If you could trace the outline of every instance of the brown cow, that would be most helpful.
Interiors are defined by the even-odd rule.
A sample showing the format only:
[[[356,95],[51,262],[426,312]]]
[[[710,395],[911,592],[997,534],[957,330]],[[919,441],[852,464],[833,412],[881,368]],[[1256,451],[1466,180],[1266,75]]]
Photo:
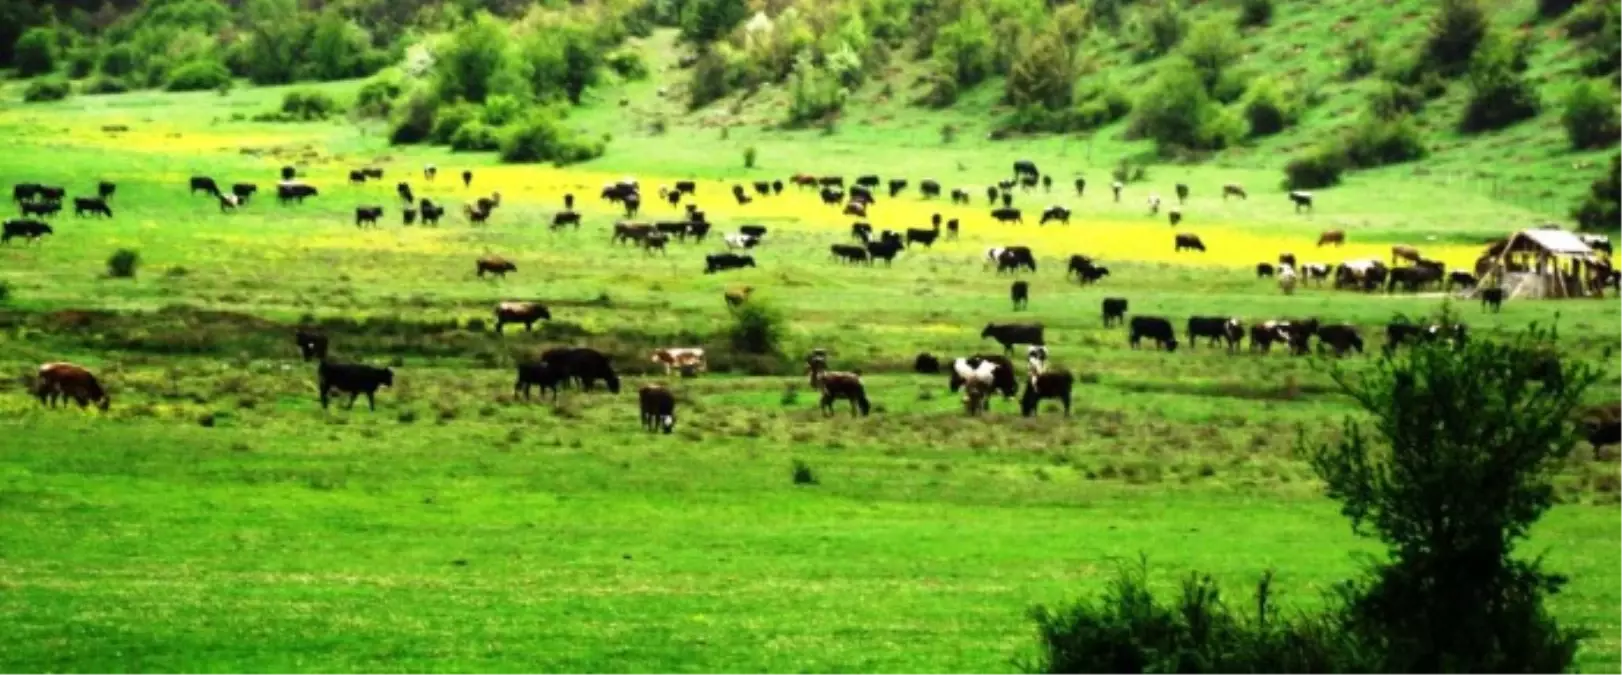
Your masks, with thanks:
[[[1392,262],[1394,266],[1399,259],[1404,259],[1417,264],[1422,259],[1420,253],[1416,248],[1405,245],[1394,245],[1391,250],[1392,252]]]
[[[498,334],[502,332],[504,325],[508,323],[523,323],[526,331],[530,331],[534,323],[541,320],[551,320],[551,314],[545,306],[537,302],[500,302],[495,309],[496,322],[495,327]]]
[[[821,408],[825,415],[832,415],[834,400],[845,399],[850,401],[852,417],[859,415],[866,416],[870,411],[870,405],[861,378],[861,371],[843,372],[817,371],[813,374],[822,393]]]
[[[639,391],[639,397],[641,420],[645,429],[651,432],[660,429],[666,434],[671,433],[675,424],[675,399],[671,392],[662,385],[650,383],[642,386]]]
[[[727,290],[725,294],[726,303],[731,307],[738,307],[745,303],[750,297],[754,289],[752,286],[743,286]]]
[[[516,265],[500,256],[489,255],[476,260],[477,276],[482,279],[487,272],[503,278],[507,272],[516,272]]]
[[[1327,244],[1332,244],[1338,247],[1344,245],[1345,241],[1345,234],[1343,230],[1330,230],[1322,233],[1316,245],[1321,247]]]
[[[653,225],[644,223],[633,223],[621,221],[614,224],[612,242],[617,243],[634,242],[639,243],[647,237],[650,232],[654,231]]]
[[[52,362],[44,364],[39,368],[35,392],[42,405],[47,403],[54,408],[59,398],[65,399],[71,398],[83,408],[94,401],[100,410],[106,411],[110,405],[110,398],[100,385],[92,373],[80,366],[65,362]]]

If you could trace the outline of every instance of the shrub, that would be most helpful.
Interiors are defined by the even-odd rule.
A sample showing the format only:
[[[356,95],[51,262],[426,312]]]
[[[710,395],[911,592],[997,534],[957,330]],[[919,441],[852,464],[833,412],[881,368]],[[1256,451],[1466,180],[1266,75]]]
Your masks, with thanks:
[[[1577,5],[1577,0],[1537,0],[1537,10],[1538,16],[1544,19],[1552,19],[1560,17],[1569,11]]]
[[[528,119],[513,126],[501,141],[499,147],[501,160],[514,163],[549,162],[561,166],[586,161],[600,156],[604,151],[604,143],[585,140],[576,133],[566,129],[544,113],[535,113]]]
[[[114,44],[102,51],[98,68],[102,75],[114,77],[125,77],[135,73],[137,60],[132,47],[127,44]]]
[[[996,60],[996,47],[991,25],[979,3],[968,3],[955,21],[941,28],[937,34],[934,45],[934,55],[935,75],[951,80],[952,98],[955,98],[957,90],[973,86],[992,74]]]
[[[28,87],[24,90],[23,98],[24,102],[46,102],[66,99],[71,92],[71,85],[65,78],[58,76],[49,76],[35,79],[29,83]]]
[[[791,479],[795,485],[817,485],[819,481],[811,467],[800,459],[794,459],[792,465]]]
[[[3,304],[9,301],[12,296],[12,287],[10,283],[4,280],[0,280],[0,304]]]
[[[1215,150],[1223,148],[1244,135],[1243,121],[1225,111],[1210,98],[1195,67],[1186,58],[1178,57],[1165,62],[1134,105],[1130,133],[1154,140],[1161,155],[1170,155],[1183,150]]]
[[[1345,64],[1342,75],[1348,80],[1353,80],[1361,78],[1375,71],[1377,67],[1377,58],[1372,45],[1372,40],[1367,36],[1356,38],[1348,43],[1345,52]]]
[[[1425,61],[1428,67],[1448,76],[1460,75],[1470,66],[1478,46],[1487,35],[1488,25],[1486,16],[1477,0],[1440,0],[1438,11],[1431,21],[1430,32],[1424,47]]]
[[[323,92],[314,90],[293,90],[284,94],[281,106],[281,113],[291,119],[308,121],[325,119],[338,112],[339,106],[331,97]]]
[[[791,126],[799,126],[826,120],[838,114],[842,109],[848,93],[837,79],[824,70],[815,66],[809,57],[802,57],[796,65],[790,84],[790,100],[786,122]]]
[[[453,151],[491,151],[499,149],[500,141],[494,129],[478,121],[472,121],[457,129],[449,142]]]
[[[1410,117],[1403,116],[1392,119],[1382,119],[1374,115],[1364,115],[1358,123],[1353,125],[1341,140],[1340,150],[1348,166],[1358,168],[1370,168],[1420,159],[1427,155],[1419,130]]]
[[[395,144],[408,144],[425,142],[429,137],[435,125],[438,108],[437,102],[425,91],[418,90],[411,95],[396,113],[394,124],[390,132],[390,143]]]
[[[97,54],[94,49],[87,47],[79,47],[69,51],[65,59],[67,75],[74,79],[83,79],[95,71],[97,60]]]
[[[1617,45],[1622,43],[1622,8],[1615,3],[1601,2],[1591,2],[1588,6],[1590,13],[1597,12],[1600,18],[1599,28],[1595,31],[1595,35],[1585,40],[1584,45],[1587,54],[1583,67],[1583,73],[1595,77],[1616,74],[1622,65],[1622,50],[1617,50]]]
[[[1500,39],[1491,39],[1479,49],[1470,69],[1470,94],[1459,124],[1461,131],[1472,133],[1501,129],[1537,115],[1541,109],[1541,102],[1535,88],[1519,73],[1513,69],[1511,49]]]
[[[58,37],[56,31],[48,27],[36,27],[28,30],[19,37],[13,46],[12,57],[12,65],[16,68],[18,76],[26,78],[54,72],[58,66]]]
[[[369,79],[358,91],[354,108],[359,114],[372,117],[386,117],[393,111],[395,101],[403,94],[404,87],[398,76],[385,75]]]
[[[429,142],[435,144],[449,144],[456,132],[464,125],[477,120],[480,116],[480,109],[473,105],[465,103],[457,103],[439,107],[429,137]]]
[[[1064,109],[1072,103],[1076,75],[1073,52],[1062,36],[1055,32],[1049,31],[1022,42],[1005,79],[1005,100],[1016,107],[1035,106],[1051,110]]]
[[[746,169],[752,169],[756,166],[757,156],[757,149],[753,146],[749,146],[744,149],[743,156],[744,165]]]
[[[1286,177],[1283,185],[1286,190],[1298,190],[1326,188],[1338,184],[1346,167],[1346,158],[1336,148],[1318,148],[1289,161],[1284,169]]]
[[[1607,85],[1585,80],[1574,85],[1566,96],[1563,104],[1562,123],[1573,148],[1579,150],[1604,148],[1616,144],[1622,131],[1618,123],[1616,98]]]
[[[493,127],[503,127],[520,119],[524,112],[524,104],[515,97],[506,95],[493,95],[486,100],[480,111],[480,120],[486,125]]]
[[[696,110],[727,95],[730,90],[729,71],[729,62],[720,49],[716,48],[699,57],[694,64],[688,90],[688,105],[690,109]]]
[[[128,83],[121,78],[104,75],[98,75],[81,85],[80,93],[88,95],[112,94],[125,93],[131,89]]]
[[[1377,119],[1390,120],[1418,113],[1423,107],[1425,102],[1424,94],[1416,88],[1387,80],[1381,80],[1375,86],[1369,97],[1369,110]]]
[[[1265,26],[1270,23],[1273,12],[1273,5],[1272,0],[1242,0],[1238,26],[1243,27],[1256,27]]]
[[[786,327],[786,319],[773,305],[753,297],[749,302],[732,309],[733,324],[728,331],[728,339],[733,348],[743,353],[763,355],[780,353],[780,342]]]
[[[1290,102],[1290,91],[1264,76],[1252,82],[1244,102],[1244,113],[1249,125],[1251,137],[1261,137],[1278,133],[1294,123],[1296,113]]]
[[[689,0],[683,2],[680,17],[681,38],[695,44],[706,44],[711,43],[731,32],[736,26],[748,18],[750,11],[746,0]]]
[[[1613,230],[1622,219],[1622,207],[1618,207],[1622,200],[1622,155],[1613,155],[1608,175],[1592,183],[1589,193],[1579,205],[1571,211],[1581,230],[1602,232]]]
[[[1178,50],[1193,66],[1199,74],[1205,89],[1220,101],[1230,102],[1244,93],[1244,87],[1234,78],[1230,77],[1231,67],[1235,65],[1243,52],[1240,36],[1231,24],[1222,21],[1210,20],[1197,25]]]
[[[165,88],[169,91],[179,92],[217,90],[223,87],[229,88],[231,81],[231,75],[224,65],[217,61],[207,60],[192,61],[175,69],[169,73]]]
[[[622,50],[610,54],[605,62],[608,68],[624,79],[634,81],[647,79],[650,73],[646,63],[639,53],[633,50]]]
[[[107,261],[108,276],[116,278],[131,278],[135,276],[139,260],[139,255],[136,251],[128,249],[118,249]]]
[[[1142,60],[1157,58],[1171,53],[1182,41],[1188,30],[1187,20],[1183,15],[1180,3],[1169,1],[1145,7],[1140,15],[1138,56]]]

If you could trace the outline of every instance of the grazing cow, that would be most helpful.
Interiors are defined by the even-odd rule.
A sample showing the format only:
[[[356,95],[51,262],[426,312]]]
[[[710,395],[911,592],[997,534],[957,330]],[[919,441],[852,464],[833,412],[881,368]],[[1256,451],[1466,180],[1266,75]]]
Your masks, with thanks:
[[[1028,175],[1034,177],[1040,175],[1037,165],[1032,160],[1018,160],[1013,163],[1013,175],[1017,178],[1023,175]]]
[[[613,227],[613,235],[611,241],[615,243],[639,242],[654,230],[652,225],[644,223],[637,223],[617,222]]]
[[[420,201],[420,209],[422,222],[426,225],[437,225],[445,211],[444,207],[439,206],[432,203],[425,199]]]
[[[930,353],[925,352],[917,355],[914,362],[914,372],[920,374],[938,374],[941,368],[939,359]]]
[[[192,195],[199,191],[202,191],[210,195],[218,195],[220,191],[215,182],[211,177],[198,176],[190,177],[189,187],[189,191]]]
[[[989,395],[993,389],[997,372],[1002,366],[992,361],[959,358],[953,362],[953,375],[949,385],[954,393],[960,388],[964,391],[963,401],[966,411],[971,416],[989,410]]]
[[[532,362],[522,362],[517,365],[517,379],[514,386],[514,396],[522,395],[528,401],[532,387],[539,387],[543,394],[549,389],[552,393],[552,399],[556,401],[560,387],[567,378],[566,374],[560,369],[546,362],[536,361]]]
[[[723,294],[727,305],[732,308],[740,307],[748,300],[754,290],[752,286],[744,286],[730,289]]]
[[[1394,245],[1391,250],[1392,254],[1392,262],[1393,266],[1397,264],[1399,260],[1407,260],[1416,264],[1424,259],[1415,247],[1404,245]]]
[[[1207,250],[1198,235],[1189,233],[1184,233],[1175,235],[1174,248],[1174,252],[1180,252],[1184,250],[1196,250],[1202,252]]]
[[[1336,356],[1344,356],[1347,351],[1354,350],[1361,354],[1364,349],[1364,343],[1354,326],[1340,324],[1333,324],[1320,327],[1316,332],[1319,342],[1318,348],[1320,353],[1324,350],[1325,345],[1330,346]]]
[[[997,255],[997,272],[1000,274],[1004,272],[1016,273],[1023,268],[1029,269],[1034,274],[1037,270],[1037,265],[1032,252],[1028,247],[1017,246],[1004,248]]]
[[[380,368],[363,364],[351,364],[333,363],[323,359],[318,368],[318,386],[323,409],[328,409],[330,393],[336,391],[351,394],[347,408],[352,408],[359,394],[365,394],[368,400],[369,409],[375,411],[375,392],[381,387],[394,385],[393,371],[389,368]]]
[[[244,198],[233,194],[220,194],[217,199],[221,213],[234,211],[244,203]]]
[[[366,175],[360,170],[351,170],[349,172],[348,179],[350,184],[363,184],[366,180]]]
[[[60,203],[66,195],[66,188],[60,187],[39,185],[36,190],[35,195],[40,201],[48,203]]]
[[[880,184],[881,180],[877,175],[863,175],[857,177],[854,182],[854,186],[859,186],[865,188],[875,188]],[[829,180],[824,178],[824,181]]]
[[[736,202],[740,205],[746,205],[752,203],[752,199],[741,184],[735,184],[733,187],[733,194]],[[681,193],[673,193],[678,195]]]
[[[1386,289],[1388,294],[1394,291],[1399,283],[1409,292],[1416,292],[1422,288],[1433,283],[1440,285],[1443,281],[1443,275],[1440,267],[1422,264],[1410,267],[1394,268],[1390,270]]]
[[[1312,193],[1304,191],[1290,191],[1288,196],[1294,206],[1296,213],[1300,213],[1303,208],[1309,211],[1313,211],[1313,197]]]
[[[1489,305],[1495,313],[1500,311],[1505,298],[1503,288],[1486,288],[1480,290],[1480,295],[1484,312]]]
[[[106,202],[104,198],[97,197],[95,198],[74,198],[74,207],[75,215],[81,217],[87,214],[91,214],[111,218],[113,214]]]
[[[704,372],[707,368],[705,349],[697,347],[686,348],[665,348],[655,349],[650,356],[650,362],[663,365],[666,377],[670,375],[673,370],[680,370],[683,374]]]
[[[58,202],[26,202],[21,205],[21,214],[24,216],[33,216],[48,217],[53,216],[62,210],[62,205]]]
[[[998,186],[992,185],[986,188],[986,192],[988,200],[988,206],[995,206],[998,200],[999,194]]]
[[[18,203],[31,200],[35,197],[39,190],[42,186],[36,183],[19,183],[14,185],[13,190],[13,201]]]
[[[836,206],[840,204],[844,201],[844,192],[830,187],[824,187],[819,192],[819,196],[824,205],[832,206]]]
[[[852,237],[866,243],[871,239],[872,233],[872,227],[869,223],[863,222],[852,223],[851,230]]]
[[[818,179],[814,176],[801,173],[797,173],[791,177],[790,182],[802,189],[815,188],[819,185]]]
[[[473,176],[472,170],[464,170],[461,174],[462,179],[465,188],[470,187]]]
[[[867,249],[861,245],[835,244],[830,247],[832,257],[845,263],[862,263],[871,264],[871,257]]]
[[[1060,369],[1053,369],[1033,376],[1028,379],[1025,390],[1021,398],[1022,416],[1034,416],[1042,399],[1059,399],[1063,406],[1065,416],[1069,416],[1071,412],[1074,377],[1067,371]]]
[[[1319,323],[1315,318],[1306,320],[1280,321],[1275,324],[1278,335],[1290,348],[1291,352],[1296,355],[1304,355],[1309,353],[1309,346],[1311,338],[1317,334]]]
[[[1147,200],[1150,210],[1149,212],[1151,216],[1158,214],[1161,203],[1161,198],[1156,194],[1151,194]]]
[[[1243,200],[1247,199],[1247,195],[1243,187],[1237,184],[1230,183],[1224,185],[1222,193],[1225,202],[1231,196],[1236,196]]]
[[[294,179],[296,175],[296,169],[292,166],[283,165],[280,170],[281,181],[290,181]]]
[[[1320,247],[1330,244],[1339,247],[1344,245],[1345,241],[1345,235],[1344,231],[1339,229],[1322,232],[1317,242],[1317,246]]]
[[[1299,281],[1298,276],[1291,265],[1286,264],[1281,266],[1278,276],[1278,284],[1282,293],[1286,295],[1292,295],[1297,286]]]
[[[329,338],[324,334],[310,330],[297,330],[294,336],[294,342],[298,347],[304,361],[317,360],[325,360],[328,354],[329,346]]]
[[[942,187],[938,181],[931,179],[923,179],[919,185],[920,196],[926,199],[939,198]]]
[[[1357,260],[1344,262],[1336,269],[1334,287],[1338,289],[1349,288],[1361,288],[1367,292],[1371,292],[1384,284],[1389,273],[1389,269],[1379,260]]]
[[[1124,323],[1125,319],[1124,315],[1128,310],[1128,300],[1124,298],[1105,298],[1102,303],[1102,309],[1103,323],[1107,327],[1115,323]]]
[[[900,241],[888,238],[878,241],[874,241],[866,243],[866,250],[871,259],[884,260],[887,267],[891,266],[895,257],[904,247]]]
[[[377,225],[379,218],[383,215],[384,211],[383,207],[379,206],[370,206],[366,207],[357,207],[355,211],[355,225],[359,227],[365,224]]]
[[[621,201],[623,207],[627,218],[634,218],[640,209],[641,201],[639,193],[633,191],[624,197]]]
[[[1013,195],[1011,192],[1005,191],[1000,195],[1002,206],[1005,208],[1012,208]]]
[[[645,254],[651,254],[656,250],[663,254],[668,254],[667,245],[670,240],[670,235],[664,232],[655,231],[650,233],[642,239],[641,243],[644,249]]]
[[[1051,175],[1043,175],[1041,178],[1042,185],[1045,192],[1051,192],[1053,182]]]
[[[1110,276],[1110,272],[1108,268],[1104,266],[1092,266],[1078,273],[1077,278],[1078,282],[1084,285],[1089,285],[1098,281],[1104,277]]]
[[[892,179],[888,181],[888,193],[891,198],[897,197],[908,185],[908,181],[904,179]]]
[[[418,213],[416,209],[408,206],[408,207],[402,209],[402,222],[404,226],[409,226],[415,223]]]
[[[683,235],[683,240],[690,236],[696,240],[701,242],[705,240],[711,228],[711,224],[702,219],[702,212],[696,212],[695,219],[687,224],[685,237]]]
[[[110,397],[89,370],[81,366],[66,362],[50,362],[41,365],[37,372],[35,387],[35,394],[43,406],[48,403],[53,409],[59,400],[71,399],[83,408],[94,402],[100,410],[105,411],[110,407]]]
[[[1085,255],[1077,254],[1073,254],[1069,260],[1066,275],[1067,279],[1070,275],[1075,274],[1080,279],[1085,271],[1095,267],[1094,260]]]
[[[481,224],[486,222],[492,213],[490,210],[482,209],[470,204],[464,204],[464,216],[473,224]]]
[[[958,219],[954,218],[948,220],[946,223],[947,237],[948,240],[954,240],[958,239],[959,231],[960,227]]]
[[[104,200],[111,198],[115,194],[117,187],[114,183],[107,181],[99,181],[97,188],[98,197]]]
[[[752,181],[752,187],[759,196],[770,196],[772,188],[770,182],[766,181]]]
[[[1249,330],[1251,344],[1250,348],[1252,352],[1269,352],[1273,342],[1289,342],[1290,335],[1282,328],[1283,322],[1275,321],[1266,321],[1251,325]]]
[[[758,239],[762,239],[767,234],[767,227],[759,225],[747,224],[738,226],[738,233]]]
[[[1022,214],[1020,209],[1009,207],[1003,207],[991,211],[991,217],[1001,223],[1023,223]]]
[[[1450,291],[1457,287],[1468,289],[1474,289],[1478,283],[1478,279],[1467,271],[1457,270],[1448,274],[1446,285],[1446,290]]]
[[[867,218],[866,207],[868,202],[853,200],[843,208],[842,214],[863,218]]]
[[[517,268],[515,264],[499,256],[488,255],[480,258],[476,261],[476,273],[479,278],[483,279],[487,272],[503,279],[508,272],[516,272]]]
[[[660,430],[666,434],[672,433],[675,424],[675,399],[671,392],[662,385],[651,383],[642,386],[639,390],[639,399],[641,423],[648,432]]]
[[[739,233],[725,235],[723,239],[728,249],[752,249],[760,242],[759,238]]]
[[[231,194],[238,198],[238,204],[245,204],[253,195],[257,193],[257,185],[250,183],[234,183],[231,188]]]
[[[564,376],[564,383],[578,380],[579,384],[584,391],[593,391],[596,380],[603,380],[610,394],[618,394],[620,390],[620,379],[612,367],[610,359],[602,353],[590,348],[577,347],[575,348],[556,348],[548,350],[541,355],[540,360]]]
[[[1212,347],[1224,341],[1229,352],[1236,352],[1244,334],[1243,324],[1237,318],[1223,317],[1189,317],[1187,331],[1190,351],[1196,347],[1199,338],[1206,338]]]
[[[437,177],[437,167],[431,163],[424,166],[424,176],[426,181],[431,182]]]
[[[277,195],[279,202],[284,205],[290,202],[302,203],[305,198],[319,196],[316,187],[300,183],[279,183]]]
[[[960,188],[954,188],[950,194],[951,202],[955,205],[966,205],[970,203],[971,197],[967,190]]]
[[[1383,349],[1385,354],[1390,355],[1399,346],[1432,343],[1445,338],[1456,346],[1462,345],[1466,339],[1467,329],[1465,325],[1461,324],[1445,327],[1439,324],[1432,324],[1424,326],[1407,323],[1391,323],[1386,326],[1387,342]]]
[[[1018,311],[1028,308],[1029,292],[1029,286],[1027,281],[1017,281],[1012,283],[1010,290],[1011,298],[1014,307],[1014,311]]]
[[[578,229],[581,221],[581,216],[579,212],[567,210],[555,214],[551,225],[551,229],[559,229],[571,225]]]
[[[748,267],[752,268],[757,267],[753,256],[728,253],[721,254],[714,254],[706,256],[706,265],[705,274],[712,274],[719,271]]]
[[[1044,327],[1042,323],[1022,324],[994,324],[988,323],[983,330],[980,339],[993,338],[1003,346],[1005,355],[1011,354],[1015,345],[1044,345]]]
[[[853,203],[861,202],[862,203],[873,203],[876,201],[871,191],[868,187],[861,185],[857,185],[850,188],[848,195],[849,201]]]
[[[813,378],[822,393],[820,406],[825,416],[832,415],[834,401],[844,399],[851,402],[852,417],[856,416],[859,411],[862,416],[869,415],[871,407],[862,382],[860,371],[842,372],[828,372],[821,369],[813,372]]]
[[[1129,344],[1134,349],[1138,349],[1143,338],[1147,338],[1153,341],[1167,352],[1175,351],[1177,342],[1171,323],[1164,318],[1149,316],[1133,316],[1129,323]]]
[[[566,211],[572,211],[575,203],[575,197],[573,193],[566,193],[563,195],[564,209]]]
[[[497,304],[495,311],[495,330],[501,334],[505,325],[509,323],[523,323],[526,332],[530,331],[534,323],[543,320],[550,320],[552,317],[548,309],[541,303],[525,301],[505,301]]]
[[[1274,276],[1276,272],[1276,268],[1272,264],[1263,262],[1256,265],[1256,275],[1258,279],[1265,278],[1270,278]]]
[[[1326,279],[1330,276],[1332,269],[1328,264],[1320,263],[1307,263],[1300,268],[1306,278],[1321,286]]]
[[[1069,209],[1058,205],[1054,205],[1045,209],[1042,214],[1039,225],[1044,225],[1050,221],[1057,221],[1068,226],[1071,214]]]
[[[19,237],[25,238],[30,244],[43,235],[53,234],[53,229],[45,223],[33,220],[9,220],[4,223],[3,230],[0,234],[0,244],[8,244],[12,238]]]
[[[913,228],[909,228],[905,235],[905,246],[910,249],[911,244],[915,242],[923,245],[927,248],[932,248],[933,244],[940,235],[940,224],[938,218],[931,229]]]
[[[384,172],[383,168],[370,167],[362,169],[362,173],[369,179],[374,180],[381,180],[384,176]]]
[[[403,202],[409,205],[416,201],[412,190],[410,186],[407,182],[398,182],[396,188],[397,194]]]
[[[1181,223],[1182,219],[1182,213],[1180,208],[1173,208],[1168,211],[1168,219],[1170,226],[1175,227]]]
[[[1185,204],[1190,192],[1188,184],[1178,183],[1174,187],[1174,191],[1180,205]]]
[[[696,195],[696,182],[691,180],[681,180],[674,183],[674,188],[676,192],[692,196]]]
[[[685,240],[688,233],[689,223],[682,221],[667,221],[663,222],[658,222],[653,224],[655,232],[665,235],[666,239],[670,237],[677,237]]]

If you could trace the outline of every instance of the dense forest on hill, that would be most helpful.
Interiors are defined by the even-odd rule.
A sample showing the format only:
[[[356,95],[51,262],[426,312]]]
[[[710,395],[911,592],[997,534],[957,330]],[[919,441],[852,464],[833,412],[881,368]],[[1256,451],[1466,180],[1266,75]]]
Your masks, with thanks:
[[[1250,157],[1284,170],[1284,185],[1295,190],[1333,187],[1347,172],[1430,161],[1439,150],[1463,164],[1480,164],[1471,151],[1511,143],[1549,165],[1573,165],[1600,179],[1618,140],[1619,9],[1614,2],[1565,0],[1303,3],[1280,0],[1099,0],[1051,3],[1046,0],[594,0],[576,3],[509,0],[409,1],[189,0],[6,2],[0,2],[3,60],[19,77],[32,78],[29,101],[156,87],[182,91],[371,77],[353,102],[291,100],[284,113],[300,120],[346,109],[389,121],[394,142],[448,144],[460,150],[499,150],[508,161],[576,162],[598,156],[608,139],[579,135],[563,120],[589,93],[652,76],[694,115],[772,98],[776,128],[833,127],[865,106],[900,103],[917,117],[945,110],[984,112],[993,139],[1035,134],[1105,134],[1146,144],[1153,161],[1199,162]],[[673,69],[655,68],[645,38],[661,28],[680,32]],[[1592,227],[1614,226],[1614,203],[1574,209]]]

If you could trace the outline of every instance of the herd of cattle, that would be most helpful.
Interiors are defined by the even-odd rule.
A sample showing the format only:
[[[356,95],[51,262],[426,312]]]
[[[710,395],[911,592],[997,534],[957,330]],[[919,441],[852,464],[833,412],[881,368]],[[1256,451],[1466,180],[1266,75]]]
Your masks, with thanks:
[[[1040,323],[988,324],[980,334],[1003,345],[1003,354],[980,354],[953,360],[947,369],[933,354],[918,354],[914,369],[920,373],[950,372],[949,389],[962,391],[970,415],[985,410],[992,391],[1013,399],[1019,385],[1010,357],[1015,346],[1026,345],[1029,368],[1021,401],[1022,414],[1034,415],[1041,399],[1059,399],[1068,415],[1074,377],[1064,369],[1048,367],[1044,325]],[[1359,290],[1474,287],[1484,270],[1449,272],[1411,247],[1396,246],[1390,267],[1380,260],[1348,261],[1334,267],[1315,263],[1299,264],[1292,253],[1256,266],[1257,277],[1276,278],[1285,293],[1292,293],[1299,279]],[[851,264],[892,263],[898,252],[958,237],[960,221],[935,215],[929,228],[876,231],[866,220],[881,182],[877,176],[859,176],[847,190],[843,177],[796,174],[787,184],[818,191],[823,202],[859,219],[849,231],[860,244],[832,244],[831,258]],[[1190,350],[1203,341],[1237,352],[1248,336],[1252,352],[1268,352],[1275,343],[1298,355],[1309,353],[1312,339],[1338,356],[1364,349],[1364,340],[1354,325],[1321,323],[1317,318],[1268,320],[1249,325],[1230,317],[1190,317],[1184,333]],[[528,398],[533,387],[553,393],[573,385],[590,392],[600,380],[611,393],[618,393],[621,383],[608,356],[587,347],[558,347],[518,366],[513,395]],[[637,244],[649,252],[663,252],[670,241],[705,241],[711,225],[695,201],[698,186],[691,180],[658,189],[659,199],[685,212],[680,220],[654,222],[618,221],[612,228],[612,242]],[[363,394],[374,410],[377,389],[394,385],[393,369],[328,360],[329,337],[311,330],[299,330],[294,339],[305,360],[318,360],[317,379],[321,404],[326,409],[333,392],[350,394],[349,407]],[[53,406],[62,398],[107,409],[109,396],[87,368],[55,361],[39,368],[35,392],[41,403]],[[860,371],[830,371],[826,351],[818,350],[806,359],[812,387],[822,393],[821,410],[831,415],[834,401],[848,400],[853,414],[866,415],[871,410]],[[66,189],[27,182],[13,187],[25,219],[5,222],[4,241],[19,237],[31,240],[52,232],[47,224],[29,217],[47,218],[60,212]],[[1180,344],[1171,320],[1159,316],[1127,316],[1128,299],[1115,297],[1102,300],[1103,325],[1125,324],[1132,349],[1146,340],[1169,352]],[[985,188],[994,221],[1023,223],[1023,214],[1014,205],[1015,188],[1051,190],[1053,177],[1041,174],[1032,162],[1014,164],[1014,178]],[[761,225],[744,225],[722,237],[729,251],[706,255],[705,273],[756,266],[748,251],[763,243],[768,230]],[[1387,326],[1385,351],[1422,341],[1464,342],[1464,325],[1417,325],[1401,323]],[[675,396],[661,384],[647,384],[638,391],[643,426],[669,433],[675,425]],[[189,189],[215,197],[223,213],[240,209],[259,192],[255,183],[233,183],[225,191],[209,176],[190,179]],[[396,183],[404,224],[437,225],[447,209],[425,197],[418,201],[409,182]],[[495,306],[495,331],[509,324],[521,324],[528,330],[552,315],[541,302],[510,301]],[[1028,246],[1001,246],[987,249],[984,262],[1002,272],[1037,271],[1036,255]],[[705,369],[702,347],[655,349],[651,361],[690,376]],[[641,188],[633,178],[604,185],[600,197],[623,208],[629,220],[641,211]],[[297,179],[294,167],[283,167],[275,191],[281,204],[295,204],[320,195],[316,188]],[[73,199],[75,214],[110,217],[115,184],[100,182],[96,196]],[[785,191],[785,181],[773,180],[733,186],[731,197],[741,205]],[[1086,255],[1072,255],[1065,273],[1088,285],[1109,276],[1109,270]],[[502,203],[498,192],[463,204],[463,213],[471,224],[485,223]],[[484,256],[476,261],[476,274],[503,276],[518,268],[500,256]],[[551,228],[581,227],[573,194],[567,194]],[[378,204],[356,207],[355,226],[376,226],[386,210]],[[1177,204],[1167,212],[1172,227],[1179,226],[1190,191],[1186,184],[1175,185]],[[1176,250],[1205,251],[1205,245],[1196,234],[1180,232],[1173,237]],[[1051,206],[1042,211],[1040,223],[1068,223],[1072,212],[1064,206]],[[1010,290],[1016,311],[1029,302],[1029,282],[1016,280]],[[383,179],[381,168],[351,170],[351,184]],[[928,178],[917,185],[925,200],[941,197],[942,187]],[[1312,194],[1294,191],[1288,194],[1297,211],[1312,209]],[[1345,232],[1334,230],[1322,233],[1317,246],[1345,244]],[[1483,302],[1494,307],[1503,301],[1501,289],[1489,288],[1480,292]],[[910,187],[905,179],[891,179],[886,185],[892,199]],[[744,304],[751,287],[727,292],[728,305]],[[1248,198],[1241,185],[1223,185],[1222,198]],[[949,192],[953,204],[970,203],[970,190],[961,188]],[[1150,195],[1150,215],[1159,214],[1161,199]],[[1110,188],[1119,203],[1124,185],[1116,180]],[[473,172],[461,173],[463,188],[471,188]],[[1073,182],[1078,196],[1086,193],[1085,179]],[[431,183],[438,170],[429,165],[422,174]]]

